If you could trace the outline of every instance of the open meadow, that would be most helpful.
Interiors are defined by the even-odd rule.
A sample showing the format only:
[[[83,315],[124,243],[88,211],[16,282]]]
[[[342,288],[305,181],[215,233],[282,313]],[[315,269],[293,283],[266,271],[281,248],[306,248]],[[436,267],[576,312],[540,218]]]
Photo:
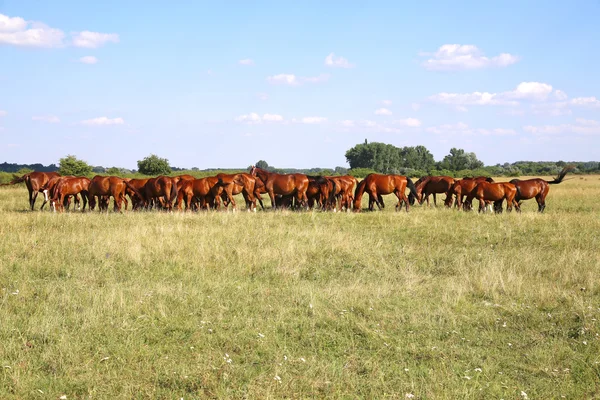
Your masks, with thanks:
[[[600,176],[569,176],[563,184],[551,186],[545,214],[539,214],[534,199],[524,203],[522,213],[482,214],[422,206],[411,207],[410,212],[394,212],[394,200],[387,195],[385,211],[355,213],[305,212],[97,213],[55,213],[37,211],[42,202],[39,195],[35,212],[29,212],[25,186],[0,188],[0,398],[87,398],[292,398],[579,399],[600,397]]]

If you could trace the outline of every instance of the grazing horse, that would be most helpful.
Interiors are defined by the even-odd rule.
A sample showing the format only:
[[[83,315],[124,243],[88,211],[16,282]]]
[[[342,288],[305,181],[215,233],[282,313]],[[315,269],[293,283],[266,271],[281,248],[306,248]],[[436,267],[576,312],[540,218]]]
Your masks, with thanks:
[[[303,207],[307,205],[307,200],[306,192],[308,188],[309,181],[307,176],[304,174],[284,174],[272,173],[252,165],[250,174],[257,177],[263,182],[271,200],[272,208],[277,208],[275,197],[276,194],[287,195],[295,195],[298,204]]]
[[[429,195],[433,193],[434,206],[437,206],[436,197],[436,193],[446,193],[446,199],[452,195],[448,193],[455,181],[454,178],[447,176],[428,176],[418,180],[415,184],[417,195],[417,200],[421,206],[426,199],[428,207],[430,205],[429,200]],[[446,200],[445,204],[447,204]]]
[[[478,183],[485,182],[494,183],[493,179],[490,177],[479,176],[481,177],[473,177],[475,178],[468,177],[458,180],[457,179],[449,190],[446,198],[445,205],[449,207],[452,205],[452,195],[456,196],[455,205],[459,209],[463,207],[466,210],[471,208],[471,204],[464,201],[465,197],[476,187]]]
[[[186,211],[190,211],[198,200],[199,203],[198,208],[203,209],[207,209],[215,204],[215,197],[218,193],[219,186],[219,179],[216,177],[207,177],[190,181],[191,180],[186,180],[182,183],[177,195],[177,200],[175,206],[179,211],[183,202],[186,206]]]
[[[148,201],[145,196],[145,186],[149,179],[148,177],[144,179],[123,179],[126,181],[134,188],[137,190],[137,194],[133,189],[129,189],[129,185],[126,189],[126,192],[129,196],[132,202],[132,210],[138,210],[138,209],[148,205]]]
[[[513,201],[517,192],[516,188],[513,184],[504,182],[500,183],[492,183],[484,181],[477,184],[477,185],[467,196],[466,203],[471,204],[473,199],[476,198],[479,202],[479,212],[485,211],[486,202],[494,202],[494,210],[497,214],[502,212],[502,203],[506,198],[507,204],[507,212],[511,212],[513,204],[519,211],[519,204]]]
[[[336,200],[335,196],[336,188],[336,184],[335,180],[322,176],[307,176],[309,180],[309,185],[306,193],[308,201],[308,207],[313,209],[315,203],[323,210],[334,209]]]
[[[56,184],[54,195],[50,201],[51,207],[55,210],[64,211],[64,204],[67,197],[73,195],[81,194],[83,205],[82,212],[84,211],[87,204],[88,196],[88,192],[90,184],[90,179],[83,177],[65,177]]]
[[[245,200],[247,211],[256,211],[256,188],[257,178],[247,173],[239,173],[237,174],[217,174],[217,178],[221,178],[224,182],[230,180],[230,184],[222,187],[222,190],[219,190],[221,198],[225,207],[228,207],[229,203],[232,203],[235,208],[235,203],[230,200],[235,195],[242,194]],[[216,201],[219,202],[218,196]]]
[[[56,190],[59,182],[65,178],[73,178],[76,176],[53,176],[40,190],[44,195],[44,200],[40,209],[43,210],[45,205],[50,199],[55,197]],[[63,205],[67,210],[69,209],[72,196],[69,195],[65,197]],[[80,210],[80,200],[77,194],[73,196],[75,205]]]
[[[408,186],[411,195],[416,196],[416,189],[411,179],[405,176],[393,175],[383,175],[374,173],[366,176],[359,184],[356,189],[354,199],[354,212],[360,212],[362,197],[365,192],[369,195],[369,210],[373,210],[373,203],[376,203],[380,210],[385,207],[382,196],[383,195],[394,193],[398,199],[396,210],[400,210],[403,201],[406,206],[407,213],[409,209],[409,200],[405,194],[405,190]]]
[[[547,195],[549,191],[549,185],[561,183],[567,173],[575,168],[574,166],[566,166],[553,181],[549,181],[539,178],[524,180],[514,179],[509,182],[515,185],[517,192],[515,200],[520,205],[523,200],[528,200],[535,197],[538,205],[538,211],[543,212],[546,206],[545,201]],[[520,211],[520,207],[516,210]]]
[[[177,185],[171,177],[163,176],[149,179],[144,186],[145,199],[148,207],[151,207],[149,203],[153,200],[167,210],[171,210],[173,201],[177,198]]]
[[[354,187],[357,183],[357,179],[352,176],[347,175],[345,176],[327,176],[327,178],[335,182],[334,195],[335,199],[339,200],[339,208],[341,211],[344,207],[348,212],[352,206]],[[336,203],[334,206],[334,211],[338,208]]]
[[[44,186],[51,178],[57,176],[61,176],[56,172],[32,172],[19,177],[14,175],[12,181],[6,184],[2,184],[1,186],[13,185],[18,183],[25,182],[27,188],[29,193],[29,204],[32,211],[33,211],[35,203],[38,193],[42,191]],[[44,200],[47,201],[47,198]]]
[[[99,200],[99,211],[108,210],[108,199],[112,196],[114,200],[114,212],[120,212],[122,203],[125,202],[125,209],[127,209],[127,203],[126,194],[128,189],[141,198],[141,193],[133,185],[122,178],[114,176],[102,176],[96,175],[91,181],[89,191],[90,210],[94,210],[96,203],[96,196]]]

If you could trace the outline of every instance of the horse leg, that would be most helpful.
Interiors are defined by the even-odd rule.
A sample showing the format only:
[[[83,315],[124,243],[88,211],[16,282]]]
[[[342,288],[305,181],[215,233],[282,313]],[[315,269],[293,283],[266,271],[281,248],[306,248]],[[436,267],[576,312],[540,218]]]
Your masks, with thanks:
[[[82,212],[84,212],[88,202],[88,192],[81,192],[81,193],[83,204]]]
[[[436,194],[437,193],[433,193],[434,207],[437,207]]]
[[[34,206],[37,198],[38,192],[36,191],[34,191],[32,195],[33,196],[30,201],[31,203],[31,208],[32,212],[34,210]]]
[[[277,209],[277,204],[275,199],[275,195],[273,190],[269,190],[268,193],[271,201],[272,207],[272,209]],[[262,206],[262,203],[261,204]]]

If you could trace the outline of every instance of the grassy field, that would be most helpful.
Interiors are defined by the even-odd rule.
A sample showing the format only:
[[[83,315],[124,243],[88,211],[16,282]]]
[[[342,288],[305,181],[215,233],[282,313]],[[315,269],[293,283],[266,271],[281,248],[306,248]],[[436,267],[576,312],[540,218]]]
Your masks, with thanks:
[[[551,188],[545,215],[539,215],[534,201],[525,202],[522,213],[492,215],[423,207],[395,213],[391,197],[384,212],[358,213],[287,212],[171,214],[157,212],[114,214],[28,212],[25,187],[0,189],[0,398],[87,398],[292,398],[579,399],[600,397],[600,176],[575,177]]]

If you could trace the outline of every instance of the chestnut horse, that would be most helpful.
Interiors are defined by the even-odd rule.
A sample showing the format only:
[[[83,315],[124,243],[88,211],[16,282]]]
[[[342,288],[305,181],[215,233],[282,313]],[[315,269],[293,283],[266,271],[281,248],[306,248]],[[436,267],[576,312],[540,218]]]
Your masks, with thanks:
[[[177,185],[171,177],[163,176],[149,179],[144,186],[145,200],[147,204],[147,207],[151,208],[150,202],[154,200],[158,206],[158,204],[167,210],[171,210],[173,201],[177,198]]]
[[[247,211],[256,211],[256,184],[257,178],[247,173],[240,173],[236,174],[217,174],[217,178],[221,178],[223,183],[228,182],[228,185],[223,185],[219,192],[219,196],[216,198],[217,207],[220,207],[219,197],[223,200],[224,207],[228,207],[231,202],[235,210],[235,202],[233,196],[241,193],[245,200]]]
[[[337,187],[335,180],[322,176],[307,176],[309,180],[309,185],[306,193],[308,201],[308,207],[313,209],[315,203],[323,210],[335,209],[336,203],[336,199],[335,195]]]
[[[340,212],[344,207],[348,212],[352,206],[354,186],[357,184],[357,179],[352,176],[347,175],[345,176],[327,176],[326,178],[334,181],[336,185],[334,189],[334,195],[336,202],[339,200],[339,206]],[[337,208],[337,203],[334,206],[334,212]]]
[[[415,185],[417,193],[417,200],[421,206],[426,199],[428,207],[430,205],[429,200],[429,195],[433,194],[434,206],[437,206],[436,197],[436,193],[446,193],[446,200],[445,204],[447,205],[447,199],[453,195],[447,193],[455,182],[454,178],[447,176],[426,176],[426,177],[419,179]]]
[[[127,185],[126,192],[130,198],[132,202],[132,210],[137,210],[147,205],[147,200],[145,196],[145,186],[149,179],[148,177],[144,179],[123,179],[126,181],[134,188],[137,190],[137,194],[133,189],[131,189]]]
[[[122,178],[114,176],[102,176],[96,175],[91,181],[89,189],[89,195],[90,209],[94,210],[96,203],[96,196],[99,200],[99,211],[108,210],[108,198],[113,197],[114,201],[114,212],[120,212],[123,201],[125,204],[125,209],[127,209],[127,203],[126,194],[128,189],[141,198],[141,193],[133,185]]]
[[[73,195],[81,194],[83,205],[82,212],[84,211],[87,204],[89,186],[90,184],[90,179],[83,177],[65,177],[56,184],[54,195],[50,201],[51,207],[55,210],[64,211],[64,204],[67,197]]]
[[[306,192],[308,188],[308,177],[304,174],[294,173],[296,174],[284,174],[272,173],[252,165],[250,174],[257,177],[263,182],[271,200],[272,208],[276,209],[277,205],[275,199],[275,194],[288,195],[295,195],[297,202],[297,204],[303,207],[307,205],[307,200]]]
[[[497,214],[502,212],[502,203],[505,199],[507,203],[507,212],[511,212],[513,204],[514,204],[518,211],[520,206],[514,200],[517,192],[516,188],[513,184],[504,182],[500,183],[492,183],[484,181],[477,184],[476,186],[468,195],[465,203],[472,204],[472,201],[475,197],[479,202],[479,213],[486,209],[485,208],[487,202],[494,202],[494,210]]]
[[[455,195],[455,206],[461,209],[464,205],[464,210],[471,208],[471,204],[464,202],[465,197],[476,187],[478,183],[485,182],[494,183],[493,179],[490,177],[481,176],[479,177],[466,177],[460,180],[456,180],[452,186],[449,190],[446,198],[445,205],[449,207],[452,205],[452,195]]]
[[[409,209],[409,200],[405,194],[405,190],[408,186],[411,195],[416,196],[416,189],[411,179],[405,176],[393,175],[383,175],[374,173],[366,176],[359,184],[356,189],[354,197],[354,212],[360,212],[362,197],[365,192],[369,195],[369,210],[373,210],[373,203],[376,203],[380,210],[385,207],[382,196],[383,195],[394,193],[398,199],[396,210],[400,210],[404,201],[407,213]]]
[[[216,177],[206,177],[201,179],[187,180],[183,181],[177,195],[177,200],[175,206],[179,211],[183,202],[186,206],[186,211],[190,211],[198,200],[200,209],[207,209],[215,204],[215,197],[218,193],[219,185],[219,179]]]
[[[55,197],[55,193],[59,182],[65,178],[73,178],[76,176],[52,176],[49,180],[40,190],[44,195],[44,200],[40,209],[43,210],[45,205],[50,199]],[[68,195],[65,198],[63,205],[67,210],[69,209],[72,196]],[[74,198],[74,202],[77,208],[80,209],[80,200],[77,194],[73,196]]]
[[[42,191],[43,186],[54,176],[61,176],[56,172],[32,172],[19,177],[14,175],[12,181],[6,184],[2,184],[1,186],[13,185],[18,183],[25,182],[27,188],[29,193],[29,204],[32,211],[33,211],[35,203],[38,193]],[[47,201],[47,197],[45,200]]]
[[[549,181],[539,178],[524,180],[514,179],[509,182],[515,185],[517,192],[514,200],[519,203],[519,207],[523,200],[528,200],[535,197],[538,205],[538,212],[543,212],[546,206],[545,201],[547,195],[549,191],[549,185],[554,184],[558,184],[562,182],[566,174],[576,168],[573,166],[566,166],[553,181]],[[520,211],[520,207],[516,210]]]

